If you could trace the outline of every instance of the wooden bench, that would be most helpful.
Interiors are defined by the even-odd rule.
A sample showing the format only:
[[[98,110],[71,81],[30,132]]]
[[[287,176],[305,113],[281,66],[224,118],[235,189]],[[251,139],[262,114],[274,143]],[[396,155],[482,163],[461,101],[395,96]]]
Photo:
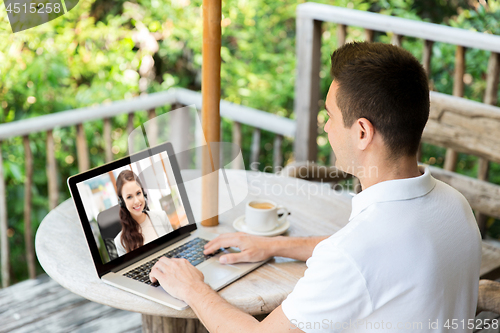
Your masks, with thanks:
[[[448,148],[455,152],[462,152],[480,157],[477,179],[461,175],[451,171],[456,163],[448,163],[453,158],[448,152],[445,164],[445,170],[436,168],[430,169],[433,176],[451,185],[461,192],[468,200],[472,208],[477,212],[476,217],[483,237],[486,229],[486,216],[500,218],[500,186],[487,182],[488,169],[489,161],[500,163],[500,108],[498,107],[435,92],[431,92],[431,103],[430,118],[424,130],[422,141]]]

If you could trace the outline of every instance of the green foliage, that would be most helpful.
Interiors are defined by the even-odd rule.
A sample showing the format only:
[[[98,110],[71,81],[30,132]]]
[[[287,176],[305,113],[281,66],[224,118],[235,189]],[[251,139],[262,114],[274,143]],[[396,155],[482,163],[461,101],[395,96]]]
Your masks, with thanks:
[[[156,0],[83,0],[69,13],[44,25],[11,35],[6,12],[0,10],[0,83],[1,123],[117,100],[127,99],[141,94],[139,71],[145,56],[152,55],[155,63],[155,72],[146,78],[146,92],[162,91],[174,87],[184,87],[195,90],[201,89],[202,37],[202,0],[175,0],[167,2]],[[222,5],[221,96],[226,100],[294,119],[293,108],[296,62],[295,53],[295,9],[301,1],[225,0]],[[488,9],[479,4],[476,11],[466,0],[445,1],[439,0],[408,1],[395,0],[337,0],[334,5],[418,20],[425,20],[500,35],[500,1],[488,1]],[[13,282],[27,278],[24,244],[24,151],[21,138],[17,137],[2,142],[2,155],[8,199],[8,222],[11,234],[10,241]],[[30,137],[34,158],[34,173],[32,218],[34,231],[48,212],[45,133],[32,133]],[[69,176],[78,173],[76,149],[76,129],[72,128],[57,128],[53,131],[59,178],[60,202],[70,197],[65,181]],[[434,90],[446,93],[452,93],[455,46],[435,43],[431,67],[431,79]],[[465,92],[469,99],[482,100],[485,88],[485,74],[489,53],[478,50],[468,50],[466,57],[468,79]],[[322,37],[321,96],[326,96],[330,84],[329,67],[330,54],[337,47],[336,24],[325,23]],[[103,120],[84,124],[90,155],[91,168],[104,163]],[[127,154],[126,131],[127,115],[112,118],[114,151],[116,159]],[[328,165],[331,149],[324,132],[325,110],[319,112],[318,162]],[[273,133],[261,131],[260,171],[272,164]],[[424,144],[422,157],[428,163],[442,166],[446,149]],[[476,158],[463,154],[459,154],[458,171],[475,177],[477,167]],[[242,125],[242,147],[245,164],[248,169],[253,128]],[[423,49],[421,40],[405,38],[402,45],[420,59]],[[284,165],[293,160],[293,139],[283,138]],[[347,41],[364,40],[364,30],[349,26]],[[232,121],[222,120],[223,141],[231,141]],[[492,163],[489,181],[500,184],[500,165]],[[142,47],[148,34],[158,41],[158,51]],[[134,126],[138,126],[148,120],[146,112],[137,112]],[[375,33],[375,40],[390,43],[390,35]],[[157,113],[169,112],[170,107],[163,107]],[[327,5],[332,1],[320,0]],[[493,225],[492,230],[500,229]]]

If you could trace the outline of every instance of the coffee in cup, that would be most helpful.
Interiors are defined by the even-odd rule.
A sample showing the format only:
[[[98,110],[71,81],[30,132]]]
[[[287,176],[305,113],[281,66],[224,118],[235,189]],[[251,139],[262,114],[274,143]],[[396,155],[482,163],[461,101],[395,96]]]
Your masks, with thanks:
[[[259,209],[273,209],[275,206],[273,204],[266,202],[251,202],[249,203],[250,207],[251,207]]]
[[[275,203],[271,201],[265,200],[255,200],[247,203],[246,207],[245,218],[245,222],[247,227],[253,231],[262,232],[266,232],[275,229],[283,224],[286,220],[288,214],[288,210],[284,206],[279,206]],[[283,216],[280,218],[278,218],[278,212],[279,210],[283,211]]]

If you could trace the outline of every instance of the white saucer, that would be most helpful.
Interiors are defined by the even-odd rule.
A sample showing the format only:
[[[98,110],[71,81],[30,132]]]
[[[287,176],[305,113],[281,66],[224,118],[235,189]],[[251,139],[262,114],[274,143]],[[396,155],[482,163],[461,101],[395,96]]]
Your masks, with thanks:
[[[245,216],[244,215],[239,217],[233,222],[233,227],[238,231],[244,232],[250,234],[260,236],[276,236],[281,234],[285,232],[290,226],[290,224],[287,219],[282,225],[272,230],[264,232],[254,231],[250,229],[246,226],[245,220]]]

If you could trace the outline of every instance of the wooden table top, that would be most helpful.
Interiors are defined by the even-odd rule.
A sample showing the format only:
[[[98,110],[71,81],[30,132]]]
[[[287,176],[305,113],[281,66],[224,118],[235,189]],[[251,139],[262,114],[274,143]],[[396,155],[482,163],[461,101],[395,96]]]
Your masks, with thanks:
[[[36,253],[39,261],[46,273],[65,288],[92,301],[125,310],[137,312],[148,315],[183,318],[197,318],[190,308],[182,311],[178,311],[103,283],[98,277],[86,242],[74,204],[71,197],[49,213],[44,219],[38,229],[35,241]],[[204,228],[210,232],[219,234],[236,231],[231,225],[235,219],[244,214],[246,202],[257,198],[271,200],[288,208],[291,214],[288,218],[291,225],[285,236],[308,236],[331,235],[347,224],[351,209],[351,196],[330,189],[329,185],[310,182],[266,173],[238,170],[226,170],[228,176],[231,180],[231,190],[235,198],[237,193],[246,199],[219,216],[219,227],[204,227],[198,224],[198,228]],[[230,303],[252,315],[269,313],[281,304],[304,273],[306,267],[304,262],[284,258],[276,257],[259,268],[220,290],[219,294]],[[201,192],[199,186],[186,185],[186,189],[196,220],[199,221]],[[186,170],[182,172],[184,178],[192,178],[196,171]]]

